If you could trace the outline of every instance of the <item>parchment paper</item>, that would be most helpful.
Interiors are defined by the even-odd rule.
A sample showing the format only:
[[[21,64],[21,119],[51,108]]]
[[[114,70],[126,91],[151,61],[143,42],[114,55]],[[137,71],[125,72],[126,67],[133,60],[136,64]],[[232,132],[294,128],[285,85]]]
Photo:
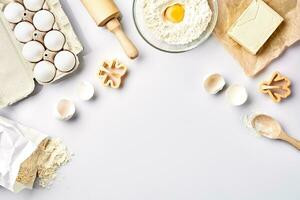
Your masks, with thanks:
[[[300,0],[265,0],[265,2],[283,17],[284,21],[267,42],[255,56],[250,54],[242,47],[228,36],[227,32],[230,27],[250,4],[253,0],[219,0],[219,17],[214,33],[217,39],[218,39],[240,64],[247,76],[254,76],[270,64],[273,60],[281,55],[284,50],[299,40],[300,40]]]

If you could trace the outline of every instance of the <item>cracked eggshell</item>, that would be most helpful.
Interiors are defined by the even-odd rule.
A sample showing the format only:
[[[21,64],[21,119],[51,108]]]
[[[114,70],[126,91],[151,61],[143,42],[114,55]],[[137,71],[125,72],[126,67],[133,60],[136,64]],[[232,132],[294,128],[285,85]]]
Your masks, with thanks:
[[[36,64],[34,68],[33,73],[35,79],[40,82],[47,83],[51,81],[55,78],[56,73],[56,69],[54,65],[51,62],[47,61],[40,61],[40,62]]]
[[[46,10],[39,10],[33,17],[33,24],[38,30],[46,32],[51,30],[52,29],[55,22],[55,18],[53,14],[50,11]]]
[[[225,79],[219,74],[211,74],[207,76],[206,77],[203,82],[203,86],[207,93],[212,94],[216,94],[222,90],[223,90],[224,87],[226,83],[225,84]]]
[[[25,9],[20,3],[12,2],[8,4],[7,5],[4,10],[4,15],[8,22],[9,21],[11,23],[17,23],[21,21],[23,17],[25,10]]]
[[[28,42],[23,46],[22,53],[25,59],[30,62],[37,62],[43,59],[43,54],[45,50],[44,46],[39,42],[35,41],[31,41],[29,42]]]
[[[65,38],[64,34],[57,30],[52,30],[47,33],[44,38],[44,44],[46,48],[52,51],[58,51],[62,49],[65,43]]]
[[[63,72],[68,72],[72,70],[75,67],[76,63],[76,59],[74,54],[69,51],[63,50],[65,51],[62,51],[58,52],[54,59],[54,63],[57,69]]]
[[[59,100],[55,107],[55,111],[54,114],[57,119],[62,120],[67,120],[71,119],[74,115],[76,111],[76,108],[74,102],[68,99],[63,99]]]
[[[33,33],[35,30],[34,26],[31,23],[24,21],[17,24],[14,29],[14,34],[17,40],[24,43],[27,42],[31,41],[33,38]]]
[[[248,99],[248,94],[246,88],[240,85],[232,85],[227,89],[226,94],[226,96],[228,100],[232,105],[236,106],[240,106],[244,104]]]
[[[94,86],[90,83],[86,81],[82,81],[79,86],[78,89],[78,95],[82,100],[87,101],[93,98],[95,92],[94,90]]]
[[[26,8],[27,9],[31,11],[34,11],[35,12],[41,9],[42,9],[42,8],[44,4],[44,0],[23,0],[23,3]]]

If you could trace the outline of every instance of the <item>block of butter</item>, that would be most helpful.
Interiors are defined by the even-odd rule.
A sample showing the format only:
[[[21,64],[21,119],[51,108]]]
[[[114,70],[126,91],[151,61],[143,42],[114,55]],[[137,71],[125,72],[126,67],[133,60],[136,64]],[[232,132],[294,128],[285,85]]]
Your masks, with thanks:
[[[283,18],[262,0],[253,0],[251,4],[248,7],[237,20],[230,28],[228,32],[228,35],[252,54],[255,55],[259,50],[262,47],[283,21]]]

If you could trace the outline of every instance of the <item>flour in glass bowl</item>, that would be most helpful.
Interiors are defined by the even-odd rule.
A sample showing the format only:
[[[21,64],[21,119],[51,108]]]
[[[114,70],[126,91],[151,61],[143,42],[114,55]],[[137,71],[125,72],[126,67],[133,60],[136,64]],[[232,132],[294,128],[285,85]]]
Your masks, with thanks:
[[[144,0],[143,5],[143,15],[145,23],[148,29],[153,33],[155,37],[169,44],[176,45],[184,45],[189,43],[199,38],[201,35],[207,28],[212,18],[212,12],[209,5],[207,0]],[[178,4],[183,5],[184,9],[184,16],[183,20],[179,23],[174,23],[167,20],[164,17],[165,9],[173,5]]]

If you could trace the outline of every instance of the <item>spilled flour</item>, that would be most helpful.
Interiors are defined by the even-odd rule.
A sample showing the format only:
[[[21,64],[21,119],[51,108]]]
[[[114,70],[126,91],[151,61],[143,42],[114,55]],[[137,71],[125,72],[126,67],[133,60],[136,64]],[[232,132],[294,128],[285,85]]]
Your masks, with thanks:
[[[26,160],[22,164],[17,178],[17,182],[24,185],[31,185],[38,179],[38,184],[42,187],[50,186],[57,176],[57,172],[60,167],[68,163],[72,156],[65,145],[58,139],[52,139],[46,138],[48,139],[43,140],[35,152]]]

